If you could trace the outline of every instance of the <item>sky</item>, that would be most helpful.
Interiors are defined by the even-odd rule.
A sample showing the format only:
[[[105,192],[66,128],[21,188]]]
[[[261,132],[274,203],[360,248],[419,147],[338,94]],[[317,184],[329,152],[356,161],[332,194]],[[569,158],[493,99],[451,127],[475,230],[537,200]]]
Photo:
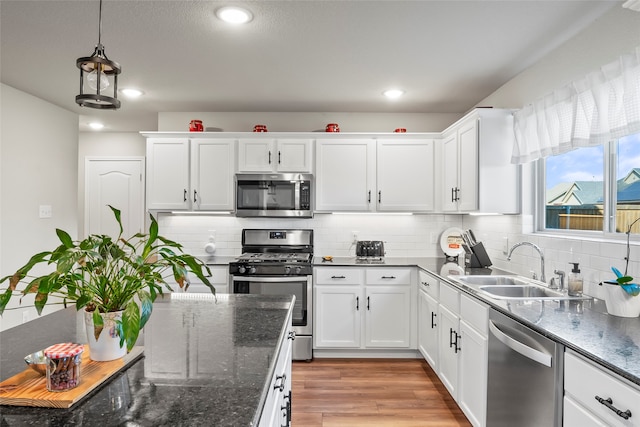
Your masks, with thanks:
[[[546,158],[546,188],[549,189],[560,183],[579,181],[603,181],[604,151],[604,146],[582,148],[560,155]],[[635,134],[620,140],[618,146],[619,153],[618,157],[617,178],[622,178],[634,167],[640,168],[640,134]]]

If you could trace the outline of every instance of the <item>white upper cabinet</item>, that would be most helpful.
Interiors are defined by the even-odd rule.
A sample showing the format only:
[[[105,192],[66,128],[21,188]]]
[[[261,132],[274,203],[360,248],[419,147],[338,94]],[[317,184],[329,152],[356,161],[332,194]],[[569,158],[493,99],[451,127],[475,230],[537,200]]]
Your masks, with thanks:
[[[148,210],[160,209],[181,210],[190,209],[190,189],[189,182],[190,178],[189,163],[189,140],[185,138],[147,138],[147,181],[146,198]]]
[[[148,210],[183,210],[234,211],[234,189],[235,139],[193,139],[173,137],[147,138],[147,190],[146,197]]]
[[[375,139],[333,139],[331,140],[317,140],[316,145],[316,211],[369,211],[375,208]]]
[[[442,210],[446,212],[473,212],[514,214],[520,211],[519,185],[520,181],[520,167],[510,163],[514,139],[512,112],[507,110],[477,109],[460,120],[443,132],[442,145]]]
[[[399,139],[345,139],[333,140],[317,140],[316,145],[316,211],[343,211],[366,212],[372,211],[411,212],[425,212],[432,211],[434,206],[434,173],[434,142],[430,139],[419,140]]]
[[[243,173],[248,172],[304,172],[308,173],[312,171],[312,151],[313,141],[310,139],[283,139],[261,138],[246,138],[239,140],[238,155],[238,171]]]
[[[198,139],[191,141],[191,205],[193,210],[220,211],[234,211],[234,177],[235,141],[231,139]]]
[[[377,187],[376,198],[378,211],[400,211],[426,212],[434,210],[434,142],[430,140],[390,140],[378,139],[377,144]]]

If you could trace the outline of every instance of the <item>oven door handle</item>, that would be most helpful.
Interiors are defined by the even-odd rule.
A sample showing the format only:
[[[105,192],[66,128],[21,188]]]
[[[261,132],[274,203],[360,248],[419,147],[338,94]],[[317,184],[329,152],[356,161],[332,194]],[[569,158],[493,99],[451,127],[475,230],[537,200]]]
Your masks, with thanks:
[[[273,277],[247,276],[233,276],[232,279],[235,282],[245,282],[268,283],[298,282],[305,281],[307,280],[306,276],[295,276]]]

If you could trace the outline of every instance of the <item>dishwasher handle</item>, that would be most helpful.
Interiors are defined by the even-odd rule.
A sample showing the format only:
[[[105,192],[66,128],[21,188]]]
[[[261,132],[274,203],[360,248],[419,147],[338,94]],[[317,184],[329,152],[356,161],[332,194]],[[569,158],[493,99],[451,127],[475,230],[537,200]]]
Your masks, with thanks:
[[[492,334],[501,342],[508,347],[529,359],[548,367],[552,367],[552,356],[524,344],[505,333],[491,320],[489,320],[489,327]]]

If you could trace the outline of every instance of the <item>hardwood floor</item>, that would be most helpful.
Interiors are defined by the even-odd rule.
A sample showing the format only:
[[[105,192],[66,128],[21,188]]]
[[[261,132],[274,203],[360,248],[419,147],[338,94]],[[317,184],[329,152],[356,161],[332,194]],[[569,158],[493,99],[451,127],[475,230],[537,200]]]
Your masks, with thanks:
[[[441,427],[470,425],[436,375],[424,360],[414,359],[315,359],[311,362],[294,362],[292,378],[292,426],[297,427],[373,427],[386,426],[401,427],[436,426]]]

